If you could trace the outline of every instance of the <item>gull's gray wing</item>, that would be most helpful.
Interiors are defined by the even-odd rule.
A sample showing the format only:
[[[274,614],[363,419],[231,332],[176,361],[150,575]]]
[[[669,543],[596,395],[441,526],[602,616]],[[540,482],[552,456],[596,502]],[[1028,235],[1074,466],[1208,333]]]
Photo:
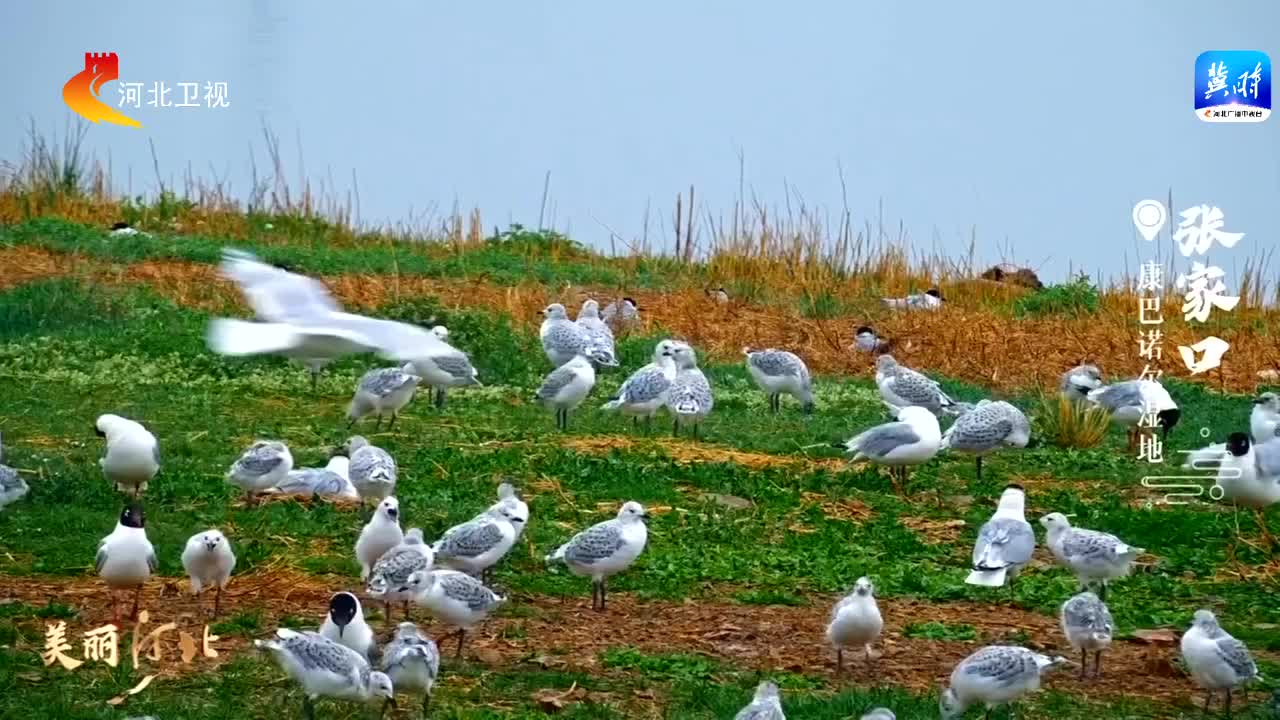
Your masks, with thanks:
[[[387,645],[383,653],[382,662],[383,671],[387,671],[397,667],[402,667],[414,662],[422,662],[427,666],[429,677],[434,678],[438,677],[440,658],[438,648],[435,642],[428,638],[419,635],[412,637],[398,637]]]
[[[566,386],[572,382],[575,377],[575,372],[573,368],[565,366],[561,366],[551,372],[545,377],[543,382],[536,394],[537,398],[544,400],[551,400],[561,390]]]
[[[573,537],[564,551],[564,559],[569,562],[589,565],[612,556],[620,550],[624,544],[623,536],[615,521],[607,521],[591,527]]]
[[[1029,523],[1009,518],[991,519],[981,527],[973,552],[973,568],[984,570],[993,570],[1012,565],[1026,564],[1030,559],[1035,547],[1035,537]]]
[[[433,358],[435,365],[451,376],[459,380],[470,380],[474,379],[474,369],[468,357],[460,351],[459,353]]]
[[[765,702],[757,703],[753,703],[744,708],[735,716],[734,720],[784,720],[784,716],[777,709],[776,705],[770,702]]]
[[[794,353],[769,349],[751,353],[748,357],[748,363],[766,375],[776,377],[795,376],[802,377],[806,375],[804,363]]]
[[[906,445],[910,445],[920,441],[920,437],[909,423],[901,422],[893,422],[880,425],[872,428],[859,435],[855,444],[855,449],[859,452],[874,459],[881,459],[897,448]]]
[[[17,470],[11,467],[0,465],[0,489],[9,490],[19,487],[26,483],[22,480]]]
[[[575,353],[581,350],[585,345],[587,338],[585,330],[580,326],[571,321],[565,320],[551,322],[547,333],[542,338],[542,342],[545,349],[566,353]]]
[[[277,489],[286,494],[299,494],[332,495],[341,494],[346,486],[346,480],[336,473],[323,468],[304,468],[291,471],[285,479],[277,485]]]
[[[158,559],[153,548],[148,553],[146,560],[148,565],[149,571],[153,573],[158,569]]]
[[[1077,528],[1071,528],[1063,538],[1062,547],[1063,555],[1072,560],[1103,561],[1115,558],[1124,549],[1133,549],[1115,536],[1102,532]]]
[[[1111,615],[1106,605],[1095,596],[1091,597],[1083,594],[1072,597],[1062,607],[1063,618],[1068,626],[1079,631],[1083,631],[1112,633],[1114,629],[1114,623]]]
[[[95,558],[95,570],[100,573],[108,557],[107,546],[106,540],[100,541]]]
[[[443,558],[453,557],[462,558],[476,557],[488,551],[501,542],[503,538],[502,532],[493,521],[482,520],[465,523],[449,530],[440,540],[435,549],[436,553]]]
[[[236,282],[259,318],[271,322],[291,323],[321,318],[340,309],[323,284],[311,278],[289,272],[262,262],[249,253],[228,248],[223,250],[223,261],[220,267],[222,274]]]
[[[1039,670],[1033,654],[1025,649],[1008,646],[990,646],[979,651],[965,660],[957,670],[964,674],[983,678],[1000,686],[1011,685],[1020,681],[1030,674],[1038,674]]]
[[[671,381],[657,366],[646,366],[633,373],[621,386],[615,399],[634,404],[649,402],[657,399],[671,387]]]
[[[380,397],[385,396],[401,388],[407,383],[411,381],[411,376],[404,372],[399,368],[384,368],[370,371],[361,378],[359,385],[360,390]]]
[[[993,449],[1014,431],[1014,422],[1000,406],[994,403],[981,405],[959,417],[946,433],[947,446],[953,449],[965,451],[983,451]]]
[[[385,584],[383,591],[390,589],[401,590],[407,585],[410,576],[415,572],[429,569],[430,564],[427,557],[417,549],[411,548],[400,548],[391,550],[376,562],[370,574],[370,587],[380,582]]]
[[[387,358],[404,361],[411,361],[416,358],[430,357],[449,352],[452,348],[433,334],[422,328],[402,322],[372,318],[335,311],[323,319],[323,329],[332,329],[348,335],[359,336],[369,345],[377,349],[381,355]],[[303,324],[302,330],[309,331],[311,327]]]
[[[293,655],[305,668],[326,671],[342,677],[351,678],[360,671],[361,667],[367,668],[367,663],[355,652],[314,632],[300,632],[280,642],[286,651]]]
[[[1089,398],[1102,407],[1113,412],[1118,409],[1128,407],[1143,406],[1144,402],[1141,390],[1141,386],[1138,381],[1126,381],[1106,386],[1089,394]]]
[[[397,468],[395,461],[386,451],[375,446],[364,446],[355,452],[349,459],[349,474],[353,481],[358,478],[362,481],[379,479],[389,482],[394,482],[396,478]]]
[[[1229,635],[1225,635],[1216,641],[1216,649],[1218,656],[1232,668],[1238,678],[1245,679],[1251,679],[1257,675],[1256,665],[1244,643]]]
[[[437,582],[441,583],[447,596],[457,601],[466,603],[469,609],[473,611],[481,611],[489,609],[498,604],[500,598],[479,581],[467,575],[456,573],[441,573],[437,578]]]
[[[1262,477],[1280,482],[1280,437],[1253,445],[1256,466],[1259,473]]]
[[[235,471],[237,475],[243,473],[256,476],[265,475],[278,467],[283,461],[283,457],[270,447],[264,446],[263,447],[251,448],[247,451],[237,460]]]
[[[949,402],[937,383],[919,372],[900,366],[894,375],[891,389],[894,394],[912,404],[928,408],[938,407]]]

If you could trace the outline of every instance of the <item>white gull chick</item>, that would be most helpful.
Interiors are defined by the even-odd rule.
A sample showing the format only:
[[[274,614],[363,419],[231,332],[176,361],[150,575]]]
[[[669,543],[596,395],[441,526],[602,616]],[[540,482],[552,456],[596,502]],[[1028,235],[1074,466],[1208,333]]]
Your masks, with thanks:
[[[519,526],[523,524],[523,519],[513,502],[498,502],[471,520],[448,529],[432,547],[440,564],[450,567],[487,580],[490,570],[510,551],[519,535]]]
[[[198,600],[204,589],[215,588],[215,598],[213,612],[215,618],[220,612],[220,604],[223,591],[227,585],[236,564],[236,558],[229,542],[222,532],[215,528],[192,536],[187,542],[181,557],[183,567],[190,580],[192,594],[196,595]]]
[[[968,656],[955,667],[950,678],[950,684],[940,696],[939,704],[942,718],[948,720],[960,717],[969,706],[982,703],[989,709],[999,705],[1010,703],[1029,693],[1039,690],[1042,672],[1065,662],[1063,658],[1046,656],[1021,647],[1011,646],[987,646]]]
[[[226,481],[244,491],[247,502],[252,502],[257,494],[274,488],[277,484],[286,479],[293,466],[293,458],[287,446],[283,442],[258,440],[245,450],[229,469],[226,475]]]
[[[408,586],[409,579],[415,572],[431,569],[435,560],[435,555],[431,547],[424,542],[422,529],[412,527],[405,535],[403,541],[383,554],[374,565],[368,579],[366,591],[370,598],[384,602],[387,622],[391,621],[391,603],[404,602],[406,619],[408,615],[408,606],[413,594]]]
[[[3,445],[0,441],[0,511],[6,506],[21,499],[29,492],[29,487],[25,480],[21,477],[17,469],[3,464]]]
[[[955,404],[942,390],[938,383],[919,372],[899,364],[893,356],[885,354],[877,357],[875,381],[882,397],[888,405],[898,408],[910,406],[924,407],[936,415],[952,411]]]
[[[836,604],[826,631],[827,640],[836,648],[837,660],[837,674],[843,669],[844,650],[848,649],[863,652],[868,662],[872,656],[871,646],[881,634],[883,627],[883,620],[874,595],[874,586],[868,578],[862,577],[857,580],[851,593]]]
[[[743,708],[734,716],[734,720],[786,720],[782,708],[778,686],[771,681],[763,681],[758,686],[750,704]]]
[[[1114,535],[1103,532],[1073,527],[1065,515],[1056,512],[1043,516],[1039,522],[1046,528],[1046,542],[1057,561],[1076,575],[1082,589],[1086,589],[1093,581],[1101,584],[1100,597],[1105,600],[1107,584],[1110,580],[1128,575],[1135,559],[1144,552],[1143,548],[1130,546]]]
[[[432,570],[415,572],[411,577],[409,585],[414,594],[414,602],[424,607],[440,621],[458,628],[458,640],[457,657],[461,657],[467,631],[484,619],[506,601],[506,597],[500,596],[469,575],[455,570]]]
[[[123,509],[113,532],[100,541],[95,558],[95,566],[99,575],[106,583],[112,598],[113,615],[118,617],[115,591],[123,589],[134,589],[134,602],[130,617],[136,617],[143,586],[159,564],[154,549],[146,534],[144,515],[141,506],[135,503]]]
[[[372,671],[367,660],[358,653],[315,632],[299,632],[280,627],[273,639],[253,641],[255,646],[271,651],[288,676],[300,685],[304,693],[303,716],[305,720],[314,720],[314,700],[323,697],[367,702],[386,698],[394,707],[394,689],[390,678],[382,672]]]
[[[1094,593],[1086,591],[1078,594],[1064,602],[1060,610],[1060,621],[1063,632],[1072,648],[1081,654],[1080,678],[1086,677],[1088,664],[1088,653],[1094,653],[1094,677],[1101,675],[1101,654],[1111,646],[1114,630],[1114,622],[1106,605]]]
[[[412,362],[400,367],[375,369],[365,373],[359,380],[347,412],[348,429],[359,420],[371,414],[376,414],[377,418],[375,430],[380,429],[384,415],[390,415],[389,429],[393,427],[399,413],[413,398],[418,385],[424,380],[421,376],[414,374]]]
[[[622,505],[616,518],[596,524],[577,534],[546,558],[546,563],[563,562],[574,575],[592,577],[592,610],[605,611],[607,604],[607,578],[629,568],[645,548],[647,541],[647,529],[644,521],[648,516],[642,505],[631,500]]]
[[[320,635],[355,651],[367,661],[375,644],[374,632],[365,621],[361,604],[356,596],[349,592],[337,592],[331,598],[326,616],[319,630]]]
[[[1250,414],[1250,433],[1253,441],[1260,443],[1265,442],[1280,436],[1280,396],[1273,392],[1265,392],[1253,399],[1253,407]]]
[[[623,383],[612,399],[601,407],[606,410],[616,411],[633,419],[636,424],[642,416],[645,420],[647,430],[651,426],[653,416],[666,404],[669,390],[677,372],[673,355],[677,345],[675,341],[667,339],[656,344],[651,362],[632,373]]]
[[[160,458],[157,438],[138,422],[113,414],[105,414],[98,417],[95,424],[97,434],[106,439],[106,452],[99,462],[105,476],[117,490],[130,493],[136,499],[146,488],[148,483],[159,472]]]
[[[349,462],[348,468],[350,479],[362,502],[369,501],[378,502],[394,494],[398,473],[397,464],[390,454],[382,448],[370,444],[367,439],[361,436],[353,436],[346,441],[345,448]]]
[[[404,622],[398,625],[393,639],[384,648],[382,653],[381,668],[390,678],[397,692],[419,692],[423,694],[423,718],[427,715],[433,690],[439,674],[440,656],[436,643],[419,630],[413,622]]]
[[[437,409],[444,408],[448,389],[456,387],[479,386],[478,371],[474,368],[468,355],[450,345],[446,345],[446,349],[426,357],[415,359],[412,364],[412,371],[423,378],[423,383],[435,389],[434,404]],[[443,342],[448,340],[448,330],[443,326],[434,326],[431,331]]]
[[[711,387],[705,375],[697,366],[697,358],[695,350],[687,343],[679,342],[673,352],[677,368],[677,373],[667,394],[667,407],[674,417],[673,426],[673,436],[678,436],[680,426],[692,426],[693,438],[698,439],[701,424],[714,408],[714,398]]]
[[[926,463],[938,454],[942,437],[937,417],[924,407],[908,406],[897,410],[896,421],[879,425],[860,433],[843,444],[836,445],[853,454],[852,462],[866,459],[891,468],[896,476],[894,480],[900,492],[907,479],[910,466]]]
[[[399,523],[399,505],[396,498],[389,497],[382,500],[371,518],[361,531],[355,546],[356,559],[362,567],[361,580],[367,581],[374,565],[387,551],[403,542],[404,536]]]
[[[943,297],[937,287],[928,289],[925,293],[912,294],[902,298],[882,298],[882,303],[889,308],[901,310],[935,310],[941,307],[943,303]]]
[[[972,556],[972,571],[965,580],[969,584],[990,587],[1000,587],[1013,579],[1021,568],[1030,560],[1035,548],[1036,540],[1031,526],[1025,519],[1025,493],[1020,485],[1008,485],[1002,493],[996,512],[979,530]]]
[[[557,429],[567,430],[569,413],[582,403],[596,383],[596,371],[586,355],[581,353],[547,374],[535,395],[535,400],[555,411]]]
[[[1059,390],[1062,396],[1077,402],[1086,400],[1089,392],[1102,386],[1103,381],[1100,371],[1094,364],[1081,364],[1066,371],[1061,378]]]
[[[814,405],[811,378],[808,368],[802,359],[790,351],[771,349],[752,351],[748,348],[743,348],[747,368],[756,385],[767,395],[771,411],[777,413],[780,409],[780,398],[782,394],[790,395],[800,402],[805,415],[812,414]]]
[[[1180,410],[1163,385],[1156,381],[1140,379],[1100,387],[1089,391],[1086,396],[1088,401],[1108,411],[1111,415],[1112,421],[1127,428],[1128,444],[1130,450],[1137,445],[1139,432],[1138,423],[1147,412],[1154,413],[1165,438],[1180,419]]]
[[[302,468],[291,470],[285,478],[271,492],[313,498],[323,498],[349,500],[359,500],[359,493],[349,479],[349,458],[341,455],[331,456],[325,468]]]
[[[1029,419],[1022,411],[1008,402],[983,400],[971,409],[961,414],[942,436],[942,448],[974,455],[977,479],[981,479],[983,456],[1006,447],[1025,448],[1030,439],[1031,427]]]
[[[586,333],[588,346],[595,349],[595,353],[592,358],[597,364],[611,367],[619,365],[616,357],[615,342],[612,330],[600,317],[598,302],[593,299],[587,299],[583,304],[575,321]]]
[[[1205,608],[1194,613],[1192,626],[1183,634],[1181,641],[1181,655],[1195,682],[1206,691],[1204,710],[1208,710],[1214,692],[1225,691],[1225,712],[1230,717],[1232,696],[1234,690],[1259,677],[1256,665],[1246,645],[1222,629],[1213,613]]]

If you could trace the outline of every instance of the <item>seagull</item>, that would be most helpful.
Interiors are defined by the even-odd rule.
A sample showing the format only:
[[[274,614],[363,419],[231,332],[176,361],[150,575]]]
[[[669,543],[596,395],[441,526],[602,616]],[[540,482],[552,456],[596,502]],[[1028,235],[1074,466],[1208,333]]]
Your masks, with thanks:
[[[1023,412],[1008,402],[983,400],[970,410],[961,414],[942,436],[941,447],[974,455],[977,479],[981,481],[982,456],[1005,447],[1025,448],[1030,439],[1031,427],[1029,420]]]
[[[448,529],[432,547],[439,562],[443,565],[486,579],[491,569],[510,551],[519,535],[518,527],[524,522],[514,504],[509,502],[498,502],[471,520]]]
[[[1220,490],[1222,499],[1238,506],[1254,510],[1257,522],[1269,548],[1272,543],[1270,533],[1262,511],[1280,501],[1280,437],[1261,443],[1252,443],[1246,433],[1236,432],[1229,435],[1218,471],[1215,486]]]
[[[1265,392],[1253,399],[1253,408],[1250,414],[1250,434],[1255,442],[1265,442],[1280,436],[1280,396],[1273,392]]]
[[[487,618],[490,613],[506,602],[506,598],[498,595],[475,578],[456,570],[437,570],[415,572],[410,578],[409,585],[414,597],[414,602],[427,608],[432,615],[443,622],[458,628],[458,645],[456,657],[461,658],[466,634],[470,628]]]
[[[882,707],[878,707],[869,711],[861,716],[860,720],[896,720],[896,715],[892,710]]]
[[[667,394],[676,375],[676,368],[673,356],[678,343],[668,339],[656,344],[653,355],[653,361],[637,370],[625,380],[617,392],[602,408],[611,411],[615,410],[633,418],[633,423],[637,423],[642,416],[645,420],[647,431],[651,425],[653,416],[663,407],[667,399]]]
[[[1081,653],[1081,663],[1080,678],[1086,677],[1088,652],[1094,652],[1094,677],[1101,676],[1101,653],[1110,647],[1114,630],[1114,622],[1110,613],[1104,602],[1091,592],[1086,591],[1073,596],[1062,605],[1060,612],[1060,619],[1062,630],[1072,648]]]
[[[181,557],[183,567],[190,580],[192,594],[197,596],[197,601],[204,590],[210,587],[216,588],[213,617],[219,616],[221,597],[236,564],[236,558],[229,542],[222,532],[215,528],[192,536],[187,542]]]
[[[348,500],[359,500],[359,493],[349,479],[349,459],[341,455],[334,455],[324,468],[303,468],[292,470],[271,492],[315,498],[332,498]]]
[[[887,352],[893,346],[893,341],[882,337],[870,326],[862,325],[855,330],[855,340],[851,348],[862,352],[875,353]]]
[[[573,360],[575,356],[582,355],[594,362],[602,365],[617,364],[614,358],[591,346],[588,334],[582,326],[568,319],[567,312],[562,304],[554,303],[546,307],[542,312],[545,318],[540,327],[540,336],[544,351],[553,366],[557,368]]]
[[[1113,422],[1128,427],[1128,448],[1133,449],[1136,445],[1138,435],[1142,430],[1137,426],[1146,413],[1153,413],[1165,439],[1180,419],[1181,412],[1163,385],[1156,381],[1140,379],[1104,386],[1088,391],[1086,400],[1110,412]]]
[[[303,709],[303,720],[314,720],[314,699],[328,697],[366,702],[385,697],[394,708],[394,690],[390,678],[382,672],[372,671],[367,661],[358,652],[314,632],[299,632],[284,628],[279,628],[274,639],[253,641],[255,646],[273,652],[278,662],[292,680],[300,684],[304,692]]]
[[[837,658],[837,674],[843,669],[843,656],[845,647],[863,651],[868,662],[872,655],[871,646],[880,635],[883,628],[883,621],[874,594],[874,586],[867,577],[862,577],[857,580],[851,593],[836,604],[826,631],[827,640],[836,648]]]
[[[1259,678],[1257,667],[1246,645],[1222,629],[1213,613],[1205,608],[1194,613],[1192,626],[1182,635],[1181,650],[1182,657],[1195,682],[1206,690],[1205,708],[1207,712],[1214,691],[1225,691],[1225,713],[1230,716],[1233,690]]]
[[[394,494],[398,474],[396,463],[389,453],[381,448],[370,444],[367,439],[361,436],[353,436],[346,441],[345,448],[349,462],[350,481],[357,491],[362,503],[367,500],[378,502]]]
[[[645,548],[647,541],[647,529],[644,521],[648,516],[643,506],[632,500],[622,505],[615,519],[598,523],[575,535],[545,559],[548,564],[558,561],[563,562],[574,575],[591,577],[593,586],[592,609],[602,611],[606,609],[607,579],[631,566]]]
[[[135,502],[123,509],[113,532],[101,540],[97,550],[95,562],[96,570],[108,586],[112,599],[113,617],[118,617],[115,591],[122,589],[134,589],[134,602],[130,618],[137,617],[139,604],[143,586],[157,568],[158,562],[154,549],[146,534],[143,508]]]
[[[279,354],[302,362],[311,370],[313,392],[320,369],[330,362],[350,354],[372,351],[392,360],[407,361],[432,355],[447,346],[429,331],[409,324],[345,313],[318,281],[263,263],[251,254],[231,249],[223,249],[222,275],[236,282],[261,323],[221,318],[211,320],[207,333],[207,344],[216,353],[229,356]]]
[[[420,691],[423,695],[423,718],[429,711],[431,696],[439,673],[440,655],[436,643],[425,635],[411,621],[398,624],[394,638],[383,649],[381,665],[383,671],[388,675],[397,691]]]
[[[404,541],[404,536],[399,523],[399,504],[395,497],[387,497],[380,502],[373,516],[363,528],[355,545],[356,558],[362,567],[361,580],[368,581],[373,567],[384,554]]]
[[[326,617],[319,629],[320,635],[355,651],[364,659],[368,660],[375,645],[374,633],[364,618],[361,603],[352,592],[338,592],[331,597]]]
[[[879,425],[860,433],[843,444],[836,444],[854,455],[852,461],[867,459],[889,467],[897,475],[893,483],[905,485],[910,466],[926,463],[938,454],[942,437],[937,417],[923,407],[909,406],[897,409],[896,421]]]
[[[391,418],[388,427],[388,431],[393,426],[399,412],[412,400],[419,383],[424,382],[422,377],[413,373],[414,363],[407,363],[400,367],[375,369],[364,374],[359,381],[347,412],[349,428],[362,418],[371,414],[377,414],[376,432],[380,427],[384,414],[389,414]]]
[[[29,492],[29,487],[25,480],[21,477],[17,469],[3,464],[3,445],[0,441],[0,511],[6,506],[21,499]]]
[[[941,307],[944,299],[938,288],[934,287],[923,293],[909,295],[902,298],[882,298],[882,303],[889,308],[903,310],[935,310]]]
[[[714,399],[710,385],[705,376],[697,366],[696,351],[688,344],[682,342],[678,343],[673,353],[677,368],[677,373],[668,392],[667,407],[674,417],[673,428],[673,435],[678,437],[680,425],[691,425],[694,439],[698,439],[701,422],[710,414],[714,406]]]
[[[1073,527],[1065,515],[1056,512],[1043,516],[1039,522],[1047,529],[1046,542],[1057,561],[1076,575],[1084,590],[1092,580],[1101,583],[1101,598],[1105,600],[1108,580],[1128,575],[1134,560],[1146,550],[1123,543],[1117,536],[1102,532]]]
[[[789,394],[801,403],[804,414],[812,414],[814,406],[810,374],[803,360],[793,353],[781,350],[769,349],[754,352],[747,348],[743,348],[747,369],[758,387],[768,396],[771,411],[776,413],[780,410],[780,394]]]
[[[293,466],[293,457],[283,442],[258,440],[245,450],[231,466],[226,475],[227,482],[238,487],[245,492],[246,503],[252,503],[256,494],[276,487],[278,483],[286,479]]]
[[[587,299],[583,304],[575,321],[577,325],[585,331],[587,339],[587,345],[595,350],[596,355],[595,360],[603,366],[613,367],[619,365],[616,358],[615,341],[612,331],[608,325],[600,318],[598,302],[593,299]]]
[[[399,601],[404,602],[406,619],[408,615],[408,603],[413,598],[407,583],[414,572],[431,569],[435,561],[435,554],[432,548],[424,542],[422,529],[412,527],[404,536],[403,541],[383,554],[373,566],[368,579],[366,591],[370,598],[383,601],[385,605],[387,622],[391,620],[391,603]]]
[[[986,646],[962,660],[954,669],[950,677],[950,686],[943,691],[939,703],[942,719],[947,720],[960,717],[970,705],[981,703],[991,707],[1012,702],[1024,695],[1039,690],[1042,672],[1066,662],[1064,658],[1046,656],[1021,647],[1011,646]]]
[[[514,514],[512,519],[516,532],[517,541],[525,530],[530,516],[528,504],[520,499],[514,485],[507,480],[499,484],[497,492],[498,500],[489,508],[492,509],[500,505],[508,505]],[[517,517],[520,522],[514,522]]]
[[[1024,516],[1025,496],[1023,488],[1018,485],[1008,485],[1002,493],[996,512],[979,530],[972,556],[972,571],[965,580],[969,584],[990,587],[1000,587],[1013,579],[1021,568],[1030,560],[1036,544],[1034,532]]]
[[[160,460],[157,438],[138,422],[113,414],[105,414],[98,417],[95,424],[97,435],[106,438],[106,454],[98,461],[107,479],[112,483],[116,490],[129,492],[136,500],[145,489],[148,483],[158,473]]]
[[[422,377],[424,383],[435,390],[434,404],[437,409],[443,408],[449,388],[482,385],[478,379],[478,372],[473,366],[468,355],[464,352],[447,345],[448,352],[442,351],[431,356],[415,359],[411,365],[411,372]],[[437,325],[430,330],[443,342],[447,342],[448,332],[444,326]]]
[[[612,302],[601,310],[600,317],[611,329],[615,333],[621,333],[640,324],[640,309],[636,303],[631,297],[625,297],[620,300]]]
[[[893,356],[885,354],[877,358],[875,379],[882,398],[889,405],[896,407],[918,406],[926,408],[936,415],[953,412],[954,401],[941,390],[939,383],[916,371],[899,364]]]
[[[596,372],[588,358],[588,351],[583,351],[566,363],[559,366],[546,375],[542,384],[535,394],[535,400],[556,411],[556,429],[567,430],[569,413],[582,403],[596,383]]]
[[[1083,364],[1071,368],[1063,374],[1060,383],[1060,394],[1070,400],[1079,402],[1086,400],[1089,392],[1102,386],[1103,382],[1100,370],[1093,364]]]
[[[735,715],[734,720],[786,720],[781,704],[778,686],[771,681],[762,681],[756,690],[751,703],[742,709]]]
[[[720,305],[727,305],[730,301],[730,296],[723,286],[713,288],[708,288],[705,292],[706,296],[713,300],[716,303]]]

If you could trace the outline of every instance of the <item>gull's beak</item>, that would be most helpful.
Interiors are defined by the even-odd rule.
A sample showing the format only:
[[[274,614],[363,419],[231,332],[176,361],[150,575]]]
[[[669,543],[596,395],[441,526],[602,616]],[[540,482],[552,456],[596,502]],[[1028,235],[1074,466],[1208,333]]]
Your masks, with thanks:
[[[646,511],[647,512],[642,512],[640,516],[642,520],[646,520],[650,518],[651,517],[650,513]]]
[[[338,624],[339,633],[340,637],[343,637],[346,625],[347,624]]]
[[[1263,398],[1259,397],[1255,397],[1250,400],[1254,404],[1262,404],[1267,401]]]

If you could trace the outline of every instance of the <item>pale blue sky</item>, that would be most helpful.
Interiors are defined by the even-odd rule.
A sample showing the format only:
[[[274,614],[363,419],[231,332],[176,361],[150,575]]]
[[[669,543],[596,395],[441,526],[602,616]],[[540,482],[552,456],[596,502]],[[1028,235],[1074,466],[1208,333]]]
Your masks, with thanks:
[[[488,224],[537,223],[544,174],[550,170],[556,224],[588,244],[607,242],[601,222],[630,237],[638,236],[647,200],[665,226],[676,194],[694,183],[702,209],[728,215],[738,189],[738,152],[745,154],[747,184],[764,203],[782,205],[784,182],[834,215],[842,205],[836,164],[841,163],[858,227],[883,202],[887,225],[902,220],[917,249],[960,253],[976,224],[980,256],[996,260],[1004,247],[1059,280],[1069,266],[1117,274],[1141,252],[1128,215],[1135,200],[1173,190],[1176,206],[1207,202],[1223,207],[1229,229],[1247,233],[1238,249],[1213,258],[1226,267],[1276,243],[1280,225],[1280,116],[1258,125],[1208,125],[1193,116],[1193,60],[1205,49],[1262,49],[1280,61],[1280,2],[1160,2],[733,2],[713,2],[587,2],[463,3],[229,2],[192,7],[171,3],[6,3],[0,6],[0,49],[9,97],[0,109],[0,158],[16,157],[29,119],[50,131],[71,117],[59,93],[88,50],[119,52],[122,80],[225,80],[230,84],[230,110],[134,109],[144,128],[91,127],[88,142],[137,193],[156,189],[147,140],[154,141],[166,183],[191,171],[228,180],[237,193],[248,193],[250,144],[263,164],[260,128],[265,121],[279,136],[296,186],[298,144],[313,181],[330,176],[344,192],[356,173],[364,222],[408,221],[425,208],[480,207]]]

